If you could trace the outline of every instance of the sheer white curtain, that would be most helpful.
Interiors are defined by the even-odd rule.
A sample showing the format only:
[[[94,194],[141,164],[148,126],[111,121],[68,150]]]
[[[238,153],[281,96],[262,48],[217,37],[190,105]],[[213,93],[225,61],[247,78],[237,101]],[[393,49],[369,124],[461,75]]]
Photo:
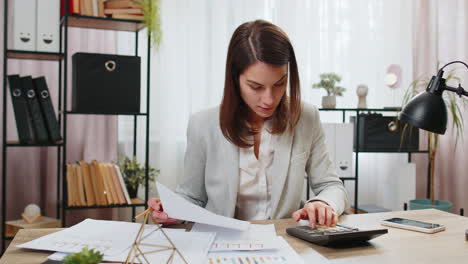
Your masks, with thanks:
[[[467,47],[468,41],[468,1],[460,0],[438,1],[434,0],[428,1],[419,0],[413,2],[415,12],[414,25],[414,75],[416,79],[422,76],[430,76],[435,74],[438,63],[445,63],[456,60],[468,62],[468,51]],[[455,134],[452,128],[452,122],[449,114],[449,121],[445,135],[439,137],[438,149],[435,164],[435,191],[436,199],[448,200],[453,203],[452,211],[458,213],[459,208],[468,208],[468,195],[465,189],[468,183],[466,175],[466,167],[468,143],[467,139],[468,133],[466,125],[468,113],[468,106],[461,109],[465,117],[464,140],[460,140],[455,145]],[[461,86],[467,88],[468,71],[460,64],[447,67],[445,72],[456,69],[455,73],[461,80]],[[418,172],[418,192],[425,195],[426,191],[427,178],[426,174]],[[418,166],[427,166],[426,160],[417,159]],[[459,82],[455,82],[450,85],[457,87]],[[458,104],[462,105],[461,98]]]
[[[200,110],[220,103],[223,90],[225,61],[229,40],[235,28],[244,22],[256,19],[264,19],[275,23],[286,31],[294,45],[299,66],[304,101],[320,106],[324,91],[311,88],[312,83],[317,82],[319,73],[336,72],[343,77],[342,85],[348,89],[344,95],[337,100],[338,107],[357,107],[356,86],[362,83],[369,86],[369,94],[367,100],[369,107],[400,106],[403,91],[411,81],[411,5],[408,1],[372,0],[348,1],[344,0],[302,1],[267,0],[261,1],[211,1],[161,0],[162,10],[163,39],[160,49],[152,55],[151,86],[151,135],[150,156],[151,164],[161,169],[160,180],[173,188],[183,171],[183,159],[186,141],[185,135],[188,119],[191,114]],[[401,154],[395,155],[363,155],[360,164],[360,203],[383,203],[390,198],[377,193],[391,177],[390,168],[396,164],[406,163],[407,157]],[[402,69],[402,88],[391,90],[385,86],[383,80],[386,69],[390,64],[399,64]],[[132,139],[131,122],[121,119],[119,131],[121,146],[129,146]],[[118,38],[119,50],[133,51],[134,39],[122,33]],[[341,122],[341,113],[321,115],[324,122]],[[348,184],[350,191],[353,184]],[[138,148],[143,150],[143,144]]]

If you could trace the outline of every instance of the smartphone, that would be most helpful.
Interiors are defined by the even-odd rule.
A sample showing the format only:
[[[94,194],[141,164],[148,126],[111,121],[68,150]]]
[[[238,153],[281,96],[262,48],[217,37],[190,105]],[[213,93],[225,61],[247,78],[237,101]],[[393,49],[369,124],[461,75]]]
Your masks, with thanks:
[[[445,230],[445,226],[438,224],[431,223],[414,220],[401,218],[391,218],[389,219],[383,220],[381,224],[387,226],[395,227],[409,230],[427,233],[434,233],[439,232]]]

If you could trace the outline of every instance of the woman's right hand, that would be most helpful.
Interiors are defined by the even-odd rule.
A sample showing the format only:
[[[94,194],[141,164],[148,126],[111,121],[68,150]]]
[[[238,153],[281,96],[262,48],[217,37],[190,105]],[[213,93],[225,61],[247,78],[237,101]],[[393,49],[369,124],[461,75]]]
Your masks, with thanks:
[[[152,198],[148,200],[148,206],[153,209],[151,213],[151,216],[154,222],[157,223],[165,225],[175,224],[179,221],[178,219],[170,218],[167,213],[163,211],[163,208],[161,202],[159,198]]]

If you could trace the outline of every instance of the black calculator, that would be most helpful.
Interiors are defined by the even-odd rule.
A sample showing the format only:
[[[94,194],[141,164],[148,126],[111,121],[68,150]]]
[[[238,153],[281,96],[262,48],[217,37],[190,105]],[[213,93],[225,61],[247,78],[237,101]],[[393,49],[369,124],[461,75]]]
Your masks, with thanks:
[[[360,230],[356,228],[339,225],[333,227],[319,226],[313,229],[309,226],[302,226],[287,228],[286,231],[289,235],[299,238],[318,245],[334,247],[342,247],[358,245],[384,234],[388,233],[387,229]]]

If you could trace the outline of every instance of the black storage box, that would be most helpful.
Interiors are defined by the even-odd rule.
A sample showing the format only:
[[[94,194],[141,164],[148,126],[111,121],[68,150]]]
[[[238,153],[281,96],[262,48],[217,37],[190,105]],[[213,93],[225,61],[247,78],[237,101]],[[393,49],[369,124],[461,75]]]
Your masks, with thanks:
[[[72,57],[72,68],[73,72],[72,83],[72,111],[83,113],[140,113],[140,57],[103,54],[83,53],[75,53]]]
[[[404,124],[398,121],[396,117],[388,116],[383,116],[380,114],[373,113],[371,114],[359,114],[359,147],[358,151],[417,151],[419,148],[419,129],[412,127],[408,125],[404,132],[405,134],[403,138],[402,135]],[[357,128],[356,123],[356,117],[351,117],[351,122],[354,122],[354,150],[356,151]]]

